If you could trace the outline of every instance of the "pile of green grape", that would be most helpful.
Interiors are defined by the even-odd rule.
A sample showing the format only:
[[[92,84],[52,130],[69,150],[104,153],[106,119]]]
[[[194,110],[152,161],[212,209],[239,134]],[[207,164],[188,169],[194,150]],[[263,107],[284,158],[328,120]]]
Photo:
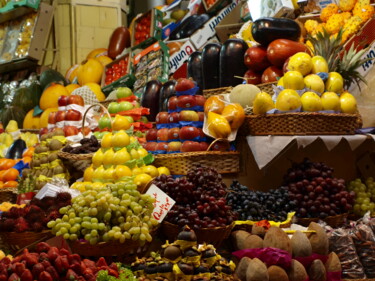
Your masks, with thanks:
[[[51,229],[53,234],[57,236],[63,236],[64,239],[74,241],[78,239],[85,239],[92,245],[101,242],[107,242],[116,240],[122,243],[130,239],[136,241],[140,241],[141,245],[148,241],[152,241],[151,230],[159,223],[152,216],[154,199],[150,195],[142,194],[137,190],[137,187],[130,178],[127,182],[122,182],[114,184],[110,184],[105,187],[98,189],[88,189],[80,195],[72,199],[72,205],[61,208],[59,211],[63,216],[62,218],[50,221],[47,225]]]
[[[371,213],[375,213],[375,183],[373,177],[367,178],[365,184],[358,178],[350,182],[348,186],[348,191],[354,191],[356,195],[353,209],[355,214],[363,216],[366,212],[370,211]]]

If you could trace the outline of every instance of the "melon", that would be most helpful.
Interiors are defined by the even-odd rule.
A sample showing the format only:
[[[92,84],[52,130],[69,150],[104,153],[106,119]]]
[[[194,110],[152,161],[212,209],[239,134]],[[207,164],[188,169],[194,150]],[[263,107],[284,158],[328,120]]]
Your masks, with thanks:
[[[56,108],[48,108],[45,110],[43,112],[40,117],[39,127],[42,128],[43,128],[48,126],[48,118],[50,113],[52,112],[56,112],[58,111],[58,107],[54,107]]]
[[[40,116],[33,116],[34,112],[34,109],[31,109],[26,115],[23,122],[23,128],[26,129],[39,129],[40,123]]]
[[[48,69],[41,73],[39,80],[41,86],[43,90],[47,88],[51,83],[61,83],[65,85],[66,85],[66,80],[63,75],[56,71],[51,69]]]
[[[65,95],[69,95],[68,91],[64,86],[60,84],[52,83],[51,85],[44,90],[39,102],[39,106],[42,110],[46,110],[48,108],[57,108],[58,106],[58,98],[61,96]]]

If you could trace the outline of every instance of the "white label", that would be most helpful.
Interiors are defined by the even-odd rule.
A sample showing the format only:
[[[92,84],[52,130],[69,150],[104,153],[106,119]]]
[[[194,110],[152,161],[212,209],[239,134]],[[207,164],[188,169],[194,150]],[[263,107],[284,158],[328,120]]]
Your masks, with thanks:
[[[151,196],[156,200],[154,204],[154,210],[152,214],[153,217],[160,223],[162,222],[166,215],[171,209],[175,203],[175,201],[154,184],[152,184],[148,190],[146,194],[150,195]]]
[[[188,60],[189,56],[196,50],[193,44],[192,44],[189,39],[185,44],[181,46],[180,50],[171,56],[169,60],[170,72],[171,74],[175,72],[182,66],[184,62]]]
[[[77,197],[81,193],[77,190],[58,186],[48,183],[44,185],[44,187],[34,196],[38,199],[41,199],[47,196],[55,197],[57,194],[58,193],[63,192],[67,192],[71,194],[72,198]]]

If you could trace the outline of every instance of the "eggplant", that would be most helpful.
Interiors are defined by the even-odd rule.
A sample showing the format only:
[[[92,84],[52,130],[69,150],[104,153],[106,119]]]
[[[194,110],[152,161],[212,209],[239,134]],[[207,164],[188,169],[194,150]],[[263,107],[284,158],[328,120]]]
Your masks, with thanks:
[[[187,70],[188,78],[192,78],[197,84],[200,90],[200,91],[204,89],[202,67],[202,52],[198,51],[195,51],[189,56],[187,64]]]
[[[187,38],[191,36],[195,31],[199,29],[210,19],[209,15],[205,14],[197,15],[196,14],[191,16],[186,19],[170,34],[169,39],[170,40],[177,40]]]
[[[166,82],[165,82],[161,88],[160,92],[159,103],[159,112],[168,111],[168,102],[169,98],[176,95],[175,87],[177,83],[177,81],[175,80],[170,80]]]
[[[159,111],[159,100],[160,92],[162,85],[160,81],[156,80],[151,80],[146,84],[144,92],[141,98],[141,107],[145,107],[150,109],[150,115],[148,116],[148,120],[154,122],[157,114]]]
[[[203,89],[213,89],[219,87],[219,74],[220,56],[221,44],[217,43],[209,43],[203,48],[202,55],[202,62],[203,84]]]
[[[295,41],[298,41],[301,35],[301,29],[299,25],[296,21],[290,19],[284,18],[260,18],[253,23],[252,28],[252,35],[255,40],[262,45],[266,46],[273,41],[277,39],[287,39]]]
[[[128,29],[128,28],[122,26],[117,28],[116,28],[113,32],[110,39],[108,49],[108,56],[113,59],[116,59],[117,56],[122,53],[122,51],[126,48],[130,47],[130,33]]]
[[[248,47],[247,43],[241,39],[228,39],[222,46],[220,52],[220,57],[219,82],[219,86],[222,87],[235,86],[242,83],[243,79],[241,78],[236,78],[233,76],[238,76],[243,77],[247,69],[246,65],[244,63],[244,55]]]
[[[12,145],[10,146],[6,155],[6,158],[11,159],[21,159],[22,157],[23,152],[27,147],[25,141],[21,139],[16,139],[18,140],[14,141]]]

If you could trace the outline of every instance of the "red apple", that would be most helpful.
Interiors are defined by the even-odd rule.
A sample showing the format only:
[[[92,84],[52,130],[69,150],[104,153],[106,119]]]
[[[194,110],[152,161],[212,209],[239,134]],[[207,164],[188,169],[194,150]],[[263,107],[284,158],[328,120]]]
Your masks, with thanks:
[[[248,48],[244,56],[244,62],[247,67],[255,71],[262,71],[271,65],[267,58],[267,50],[265,47],[259,46],[255,46]]]
[[[180,129],[178,128],[172,128],[168,130],[168,140],[174,140],[179,139],[179,135]]]
[[[149,130],[148,130],[146,134],[146,141],[156,141],[157,139],[157,134],[158,130],[154,128],[153,128]]]
[[[246,78],[246,83],[248,84],[252,84],[256,85],[261,83],[262,79],[262,73],[259,73],[254,71],[250,69],[249,70],[248,69],[244,75],[244,78]]]
[[[176,112],[172,112],[174,113],[170,113],[169,116],[169,123],[178,123],[180,120],[180,113]]]
[[[168,103],[168,108],[169,110],[173,110],[177,109],[177,102],[178,98],[175,96],[171,96],[173,97],[169,98]]]
[[[171,151],[180,151],[182,143],[178,141],[172,141],[174,142],[170,142],[168,145],[168,149],[166,150]]]
[[[66,117],[66,111],[58,111],[57,113],[56,111],[55,119],[55,123],[58,122],[64,121]],[[50,114],[51,116],[51,113]]]
[[[214,144],[213,145],[211,149],[213,151],[227,151],[228,149],[228,147],[227,143],[223,142],[219,142],[221,141],[217,142]]]
[[[199,142],[189,141],[184,141],[182,145],[180,150],[182,151],[180,152],[189,152],[200,151],[200,146]]]
[[[163,124],[168,123],[168,119],[169,115],[168,112],[159,112],[156,117],[156,123],[159,124]]]
[[[74,126],[64,126],[64,132],[66,137],[70,136],[77,135],[79,132],[78,128]]]
[[[84,106],[84,101],[82,97],[83,96],[75,95],[70,95],[68,98],[67,104],[69,105],[70,104],[76,104],[82,106]]]
[[[204,120],[204,112],[198,112],[199,121],[203,122]]]
[[[59,97],[58,100],[58,106],[61,107],[66,106],[68,103],[68,96],[63,95]]]
[[[155,150],[160,151],[167,151],[168,147],[168,143],[164,142],[161,142],[157,143]]]
[[[156,149],[156,147],[158,143],[156,142],[148,142],[146,143],[144,148],[148,151],[155,151]]]
[[[168,141],[168,129],[166,128],[161,128],[163,129],[159,129],[157,133],[157,140],[160,141]]]
[[[66,116],[65,120],[70,121],[77,121],[81,120],[82,116],[81,112],[78,111],[73,109],[69,109],[66,114]]]
[[[206,100],[206,98],[204,96],[200,95],[196,95],[195,97],[195,101],[197,106],[201,106],[203,107]]]
[[[46,127],[42,128],[39,130],[39,137],[40,137],[45,134],[48,133],[48,128]]]
[[[183,121],[199,121],[199,116],[197,112],[190,110],[184,110],[180,112],[180,120]]]
[[[193,81],[189,79],[185,78],[181,78],[177,80],[177,83],[175,87],[175,90],[179,92],[185,91],[195,87],[195,85]]]
[[[270,66],[263,72],[261,80],[262,83],[276,82],[278,78],[283,76],[283,71],[280,69],[274,66]]]
[[[196,105],[196,101],[194,96],[190,95],[183,95],[178,97],[177,106],[181,108],[187,108],[187,109],[195,106]]]
[[[85,136],[91,133],[91,129],[88,127],[83,127],[85,128],[81,128],[81,133]]]
[[[200,142],[200,150],[203,151],[207,151],[208,147],[209,147],[208,143],[204,142]]]
[[[199,128],[198,127],[199,132],[199,136],[203,138],[203,137],[207,137],[206,136],[203,131],[203,129]]]
[[[185,126],[180,129],[179,136],[181,140],[191,140],[199,136],[200,134],[200,130],[199,132],[198,128],[190,126]]]
[[[57,122],[56,119],[57,112],[51,112],[48,117],[48,124],[55,124]]]

